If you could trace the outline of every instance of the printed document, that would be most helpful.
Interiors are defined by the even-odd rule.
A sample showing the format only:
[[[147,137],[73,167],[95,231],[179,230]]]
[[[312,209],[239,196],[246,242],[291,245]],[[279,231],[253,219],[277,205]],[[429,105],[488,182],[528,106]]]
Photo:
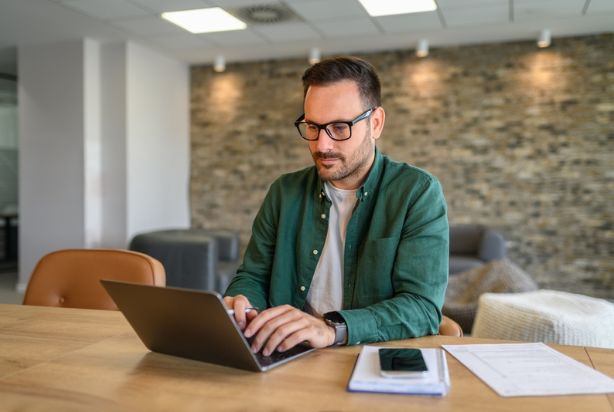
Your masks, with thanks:
[[[442,347],[462,363],[501,396],[533,396],[610,393],[614,392],[614,379],[607,376],[553,349],[542,343],[528,343],[524,344],[481,344],[459,345],[442,345]]]

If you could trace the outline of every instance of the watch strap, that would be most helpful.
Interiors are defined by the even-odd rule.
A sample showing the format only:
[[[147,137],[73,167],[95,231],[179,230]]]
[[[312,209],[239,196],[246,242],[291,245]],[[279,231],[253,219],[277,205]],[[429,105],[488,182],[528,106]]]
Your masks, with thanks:
[[[335,332],[335,337],[333,345],[338,346],[347,344],[348,337],[347,330],[347,325],[343,317],[337,312],[328,312],[323,315],[324,321],[330,326],[334,328]]]

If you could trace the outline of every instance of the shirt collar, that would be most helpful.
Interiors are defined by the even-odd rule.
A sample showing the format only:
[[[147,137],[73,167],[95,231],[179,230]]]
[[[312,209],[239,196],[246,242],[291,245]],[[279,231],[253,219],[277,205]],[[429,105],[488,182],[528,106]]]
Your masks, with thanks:
[[[367,200],[376,187],[378,182],[382,167],[382,154],[376,145],[375,150],[375,155],[373,163],[365,181],[356,191],[356,197],[361,201]],[[316,193],[320,200],[323,200],[327,198],[323,181],[318,178],[317,181],[317,188]]]
[[[375,150],[375,154],[374,161],[369,172],[365,181],[362,186],[357,189],[356,194],[357,198],[361,201],[367,200],[374,193],[376,188],[379,181],[382,168],[382,155],[376,145]]]

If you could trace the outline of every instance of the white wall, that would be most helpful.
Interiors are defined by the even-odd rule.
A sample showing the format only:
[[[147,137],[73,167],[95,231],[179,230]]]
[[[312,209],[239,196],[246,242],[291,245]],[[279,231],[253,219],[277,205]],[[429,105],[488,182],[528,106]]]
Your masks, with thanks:
[[[127,153],[129,161],[127,166],[128,200],[128,233],[129,237],[137,233],[165,227],[190,227],[188,195],[189,191],[189,74],[187,66],[134,43],[129,43],[127,49],[129,58],[127,72],[127,128],[128,132]]]
[[[114,247],[125,244],[128,238],[127,227],[127,167],[126,144],[127,133],[126,90],[127,44],[123,43],[102,44],[100,60],[101,83],[105,85],[101,90],[101,116],[104,120],[101,124],[101,134],[104,138],[104,144],[101,149],[102,175],[102,235],[102,247]]]
[[[47,252],[68,247],[106,247],[125,248],[134,233],[162,228],[189,226],[189,83],[188,66],[138,45],[129,43],[102,44],[93,40],[77,40],[61,43],[20,47],[18,57],[19,81],[20,179],[20,271],[18,289],[23,290],[37,261]]]
[[[85,221],[84,234],[85,238],[84,245],[88,247],[100,247],[102,242],[102,172],[101,155],[102,147],[101,122],[101,98],[100,47],[99,43],[87,38],[84,42],[84,55],[83,64],[85,75],[84,92],[84,128],[83,132],[84,146],[84,161],[83,165],[84,181],[84,199]]]
[[[84,138],[85,86],[87,82],[84,66],[85,46],[83,41],[73,41],[49,46],[30,45],[19,49],[18,84],[19,118],[19,190],[20,240],[19,244],[20,284],[26,282],[35,264],[42,255],[54,249],[85,246],[84,161]]]

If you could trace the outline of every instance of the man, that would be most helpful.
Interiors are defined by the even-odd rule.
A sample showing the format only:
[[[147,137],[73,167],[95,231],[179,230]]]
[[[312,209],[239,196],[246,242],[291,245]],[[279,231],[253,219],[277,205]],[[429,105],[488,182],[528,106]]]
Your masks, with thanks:
[[[415,337],[436,333],[439,326],[448,273],[448,228],[446,204],[438,180],[426,172],[406,164],[394,162],[380,153],[375,144],[384,127],[385,113],[381,105],[380,83],[373,67],[366,61],[352,57],[338,57],[325,60],[307,69],[303,77],[304,93],[304,113],[295,124],[302,138],[307,140],[315,166],[282,176],[273,183],[254,221],[252,235],[241,267],[225,293],[225,303],[235,311],[235,318],[247,338],[253,337],[251,350],[268,355],[275,351],[285,351],[302,342],[317,348],[333,345],[362,343]]]

